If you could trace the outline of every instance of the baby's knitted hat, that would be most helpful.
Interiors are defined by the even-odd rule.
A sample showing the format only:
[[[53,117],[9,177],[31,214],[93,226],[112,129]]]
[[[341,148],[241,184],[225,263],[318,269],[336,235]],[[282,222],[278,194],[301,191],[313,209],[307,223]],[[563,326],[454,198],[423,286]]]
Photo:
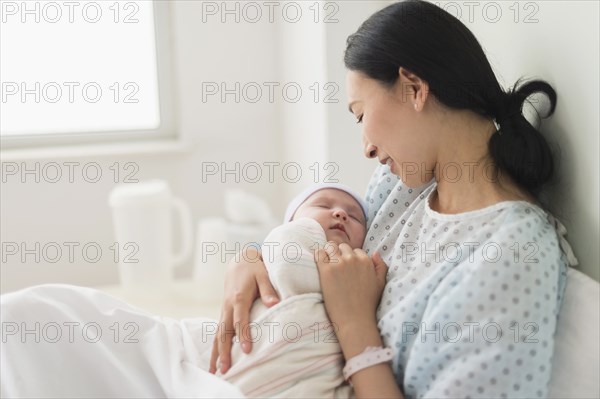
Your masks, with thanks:
[[[329,188],[343,191],[351,195],[360,205],[366,218],[367,214],[367,205],[360,195],[359,195],[349,187],[345,185],[337,183],[319,183],[308,187],[293,199],[289,204],[286,210],[284,218],[285,223],[289,222],[293,217],[296,211],[305,200],[313,194],[318,191]]]

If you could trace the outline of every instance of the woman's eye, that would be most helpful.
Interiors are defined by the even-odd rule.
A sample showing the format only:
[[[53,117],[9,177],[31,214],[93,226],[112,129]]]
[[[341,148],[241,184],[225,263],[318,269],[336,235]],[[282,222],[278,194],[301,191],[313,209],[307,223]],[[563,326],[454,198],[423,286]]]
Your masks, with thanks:
[[[363,115],[360,115],[358,118],[356,123],[358,124],[362,123],[363,119]]]

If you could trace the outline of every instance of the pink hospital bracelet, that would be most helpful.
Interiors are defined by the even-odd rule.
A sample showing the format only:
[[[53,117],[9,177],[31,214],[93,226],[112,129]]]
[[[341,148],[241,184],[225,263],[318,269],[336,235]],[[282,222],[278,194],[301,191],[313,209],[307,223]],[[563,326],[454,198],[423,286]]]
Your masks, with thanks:
[[[343,370],[344,379],[349,382],[349,378],[355,373],[365,368],[391,360],[393,356],[391,348],[387,347],[367,347],[364,351],[348,360]]]

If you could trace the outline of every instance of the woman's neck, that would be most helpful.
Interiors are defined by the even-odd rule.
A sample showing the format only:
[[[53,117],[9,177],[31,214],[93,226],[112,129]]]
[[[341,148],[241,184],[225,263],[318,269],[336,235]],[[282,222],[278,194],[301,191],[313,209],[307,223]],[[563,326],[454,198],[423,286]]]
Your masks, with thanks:
[[[522,192],[514,184],[500,183],[495,183],[480,179],[476,179],[472,182],[467,183],[463,182],[448,182],[436,179],[437,183],[436,191],[432,194],[430,202],[430,207],[437,212],[443,214],[457,214],[477,210],[505,201],[525,201],[537,204],[537,200],[532,196]]]
[[[491,121],[471,113],[455,113],[453,118],[446,119],[442,129],[440,150],[438,154],[438,165],[434,173],[437,184],[436,192],[431,197],[431,208],[440,213],[453,214],[466,212],[484,208],[499,202],[511,200],[521,200],[537,203],[534,198],[516,185],[506,173],[498,172],[488,153],[488,140],[497,131]]]

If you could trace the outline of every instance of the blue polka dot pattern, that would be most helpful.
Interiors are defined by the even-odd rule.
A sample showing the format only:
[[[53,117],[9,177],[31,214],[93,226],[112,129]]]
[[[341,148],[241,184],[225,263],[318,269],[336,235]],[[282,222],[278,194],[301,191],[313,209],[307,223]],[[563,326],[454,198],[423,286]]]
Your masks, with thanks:
[[[365,241],[365,250],[371,254],[378,250],[389,267],[387,281],[377,313],[378,323],[385,345],[394,350],[392,366],[398,383],[407,398],[438,397],[542,397],[546,395],[550,375],[554,333],[566,281],[567,259],[560,249],[557,233],[544,211],[535,205],[522,201],[506,201],[475,211],[455,215],[439,214],[429,207],[429,195],[437,188],[434,181],[418,189],[408,189],[385,165],[378,167],[369,184],[367,195],[369,227]]]

